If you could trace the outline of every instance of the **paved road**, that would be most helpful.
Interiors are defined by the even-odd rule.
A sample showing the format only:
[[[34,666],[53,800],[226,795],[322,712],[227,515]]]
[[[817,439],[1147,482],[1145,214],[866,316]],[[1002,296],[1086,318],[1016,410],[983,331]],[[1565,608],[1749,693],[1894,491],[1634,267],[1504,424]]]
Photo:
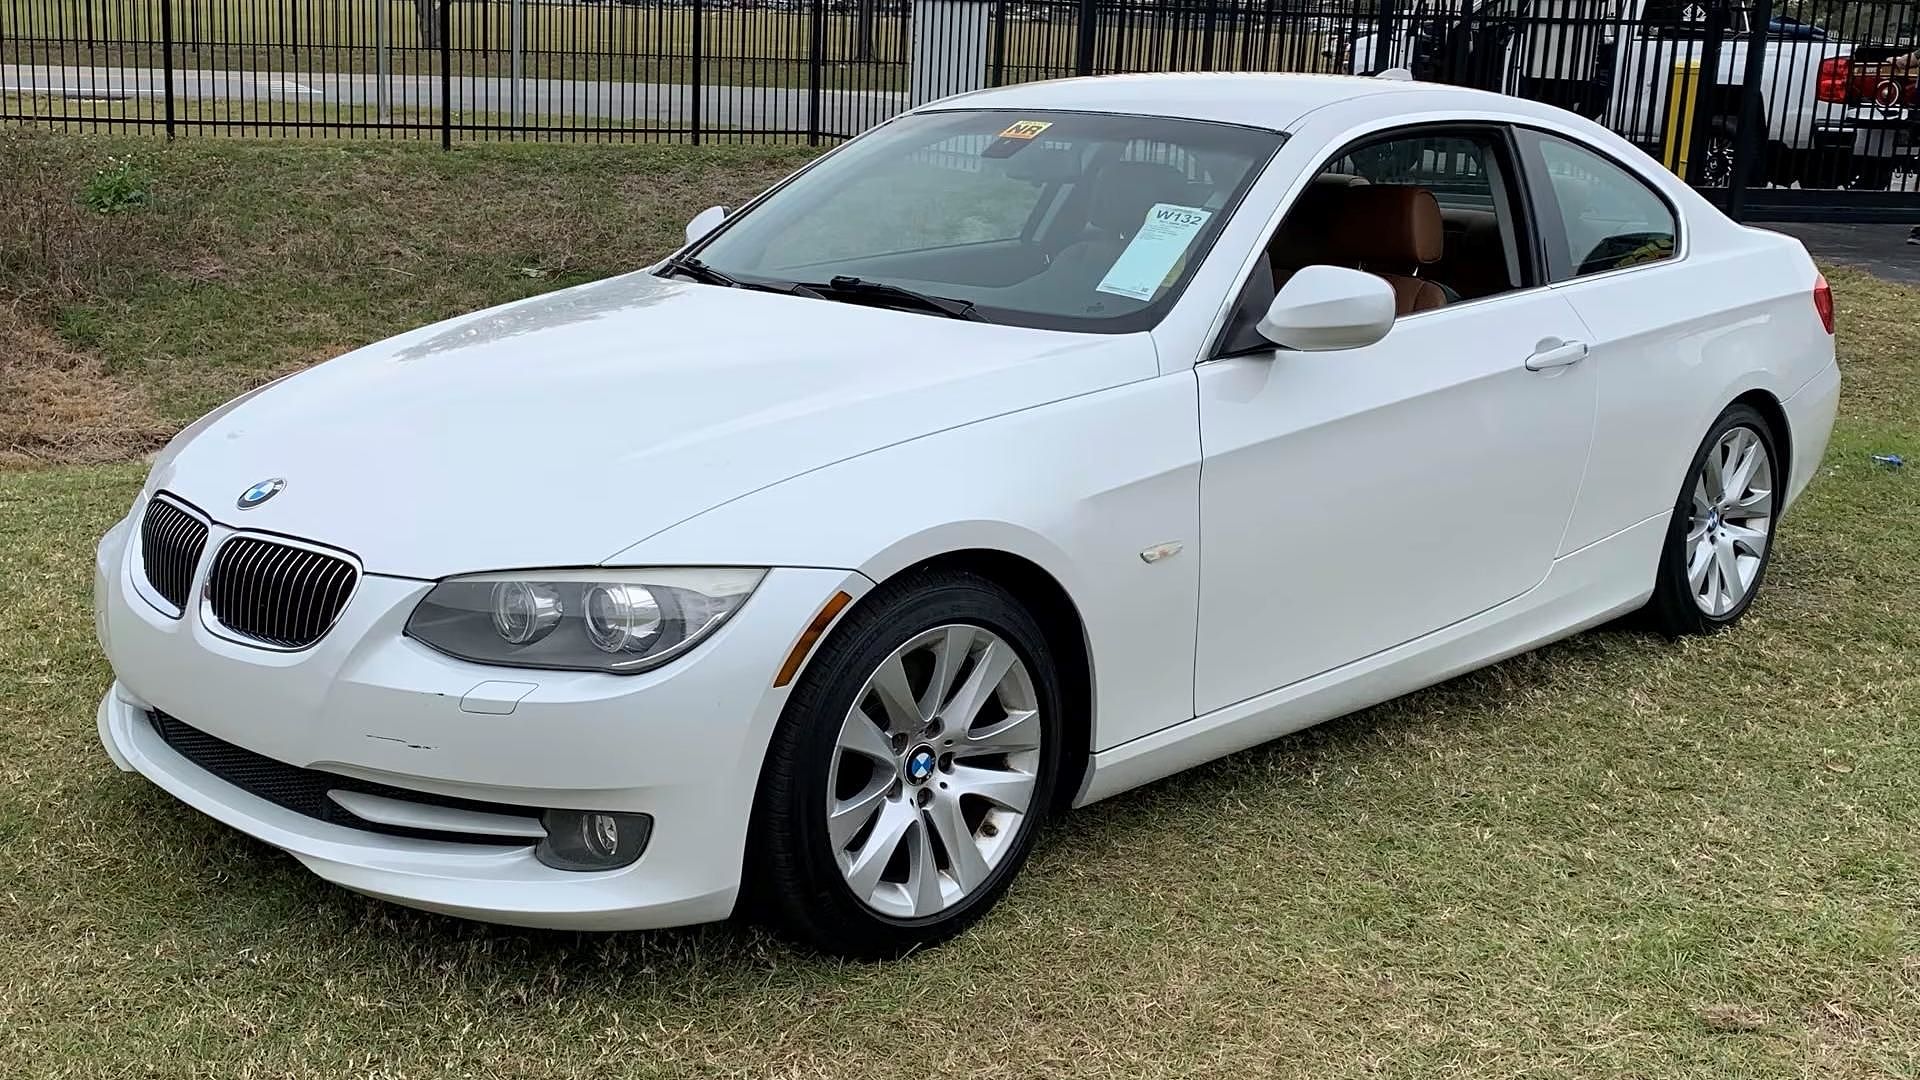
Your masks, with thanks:
[[[1905,240],[1913,225],[1920,225],[1920,219],[1910,225],[1867,225],[1792,223],[1762,224],[1763,227],[1798,237],[1816,258],[1833,263],[1855,266],[1888,280],[1920,285],[1920,246],[1908,245]]]
[[[690,123],[696,96],[689,85],[528,78],[521,82],[521,103],[525,117],[649,122]],[[347,73],[292,74],[204,70],[175,70],[172,75],[176,99],[329,103],[341,105],[378,105],[378,76]],[[104,100],[164,96],[166,73],[159,69],[0,65],[0,91],[46,94],[78,100]],[[810,128],[808,91],[804,88],[712,86],[699,91],[702,126],[804,131]],[[819,130],[831,134],[853,135],[906,108],[905,93],[822,90]],[[512,110],[512,80],[503,77],[457,76],[452,81],[452,96],[458,112],[494,114],[503,123]],[[391,75],[386,79],[393,108],[435,109],[440,105],[439,76]]]

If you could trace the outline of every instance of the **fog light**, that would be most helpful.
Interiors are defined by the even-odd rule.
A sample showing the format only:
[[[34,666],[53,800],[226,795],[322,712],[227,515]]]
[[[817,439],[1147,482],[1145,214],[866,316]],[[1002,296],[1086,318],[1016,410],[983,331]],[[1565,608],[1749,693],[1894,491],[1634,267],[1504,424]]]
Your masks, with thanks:
[[[548,835],[535,849],[536,857],[544,864],[557,869],[572,871],[596,871],[614,869],[632,864],[644,851],[651,833],[652,820],[650,815],[588,811],[549,810],[541,818]]]

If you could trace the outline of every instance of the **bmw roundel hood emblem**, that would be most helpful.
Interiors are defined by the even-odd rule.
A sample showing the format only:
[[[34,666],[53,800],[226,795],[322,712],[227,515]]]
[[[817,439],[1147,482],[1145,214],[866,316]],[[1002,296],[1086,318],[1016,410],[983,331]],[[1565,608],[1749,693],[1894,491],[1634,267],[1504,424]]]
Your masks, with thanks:
[[[270,478],[254,484],[241,494],[235,503],[240,510],[252,509],[261,505],[282,491],[288,485],[284,478]]]

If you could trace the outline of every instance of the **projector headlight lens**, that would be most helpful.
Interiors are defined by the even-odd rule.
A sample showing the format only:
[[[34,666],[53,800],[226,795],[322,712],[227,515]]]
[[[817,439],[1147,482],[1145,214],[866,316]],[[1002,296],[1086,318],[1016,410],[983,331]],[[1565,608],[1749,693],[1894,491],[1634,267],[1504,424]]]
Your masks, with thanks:
[[[733,567],[532,571],[478,575],[441,581],[422,599],[408,620],[405,634],[442,653],[478,663],[535,668],[633,673],[652,669],[689,650],[719,627],[746,602],[766,571]]]

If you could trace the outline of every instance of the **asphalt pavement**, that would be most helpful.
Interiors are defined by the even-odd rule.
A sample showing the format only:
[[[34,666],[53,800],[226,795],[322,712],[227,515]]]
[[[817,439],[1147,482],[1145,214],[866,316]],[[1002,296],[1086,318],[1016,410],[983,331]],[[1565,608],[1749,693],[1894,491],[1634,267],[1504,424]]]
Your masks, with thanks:
[[[1891,281],[1920,285],[1920,245],[1909,245],[1905,239],[1920,220],[1907,225],[1880,225],[1789,223],[1760,224],[1765,228],[1798,237],[1818,260],[1860,268]]]

